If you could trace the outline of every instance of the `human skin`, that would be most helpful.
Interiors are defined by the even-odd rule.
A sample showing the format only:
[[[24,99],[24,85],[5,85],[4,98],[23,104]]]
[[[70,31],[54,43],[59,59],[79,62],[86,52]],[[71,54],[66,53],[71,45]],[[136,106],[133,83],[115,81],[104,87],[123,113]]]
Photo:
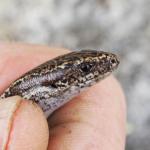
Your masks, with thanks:
[[[37,150],[45,150],[48,144],[48,150],[124,150],[125,146],[126,122],[126,108],[124,95],[118,81],[112,76],[110,76],[85,91],[68,103],[53,113],[49,118],[47,123],[46,119],[41,109],[35,104],[26,100],[22,100],[19,96],[11,97],[7,101],[2,100],[0,103],[0,140],[0,149],[4,144],[6,149],[18,149],[21,147],[22,150],[28,149]],[[26,72],[38,65],[48,60],[57,56],[68,52],[70,50],[59,48],[51,48],[44,46],[19,43],[0,43],[0,94],[9,86],[9,84],[13,81]],[[49,129],[47,128],[49,123]]]

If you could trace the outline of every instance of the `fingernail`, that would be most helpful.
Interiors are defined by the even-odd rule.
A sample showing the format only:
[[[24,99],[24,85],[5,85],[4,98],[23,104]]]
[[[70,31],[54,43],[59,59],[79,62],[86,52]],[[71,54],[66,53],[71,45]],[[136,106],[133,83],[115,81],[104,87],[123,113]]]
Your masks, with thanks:
[[[26,100],[22,100],[22,98],[18,96],[14,96],[0,101],[0,149],[4,150],[9,149],[22,149],[22,150],[26,149],[45,150],[48,144],[48,140],[49,134],[47,122],[45,117],[42,111],[37,105],[32,102]]]

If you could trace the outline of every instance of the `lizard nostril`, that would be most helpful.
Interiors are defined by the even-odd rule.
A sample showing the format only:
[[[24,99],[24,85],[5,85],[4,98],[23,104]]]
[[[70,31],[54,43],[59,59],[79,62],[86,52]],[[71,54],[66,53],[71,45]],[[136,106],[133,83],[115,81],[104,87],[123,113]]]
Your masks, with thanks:
[[[113,64],[116,63],[116,59],[111,59],[111,63]]]

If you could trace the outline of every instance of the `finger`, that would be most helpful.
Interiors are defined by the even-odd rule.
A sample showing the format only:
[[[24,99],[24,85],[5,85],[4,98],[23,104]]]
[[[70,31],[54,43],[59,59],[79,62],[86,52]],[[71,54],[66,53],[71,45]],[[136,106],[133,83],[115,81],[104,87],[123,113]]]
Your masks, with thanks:
[[[113,150],[111,149],[119,150],[123,150],[125,143],[125,121],[126,123],[125,99],[119,84],[113,77],[109,77],[97,85],[90,88],[79,96],[75,98],[71,101],[58,110],[50,117],[49,121],[50,129],[49,150],[53,150],[57,149],[66,150],[66,149],[71,150],[101,150]]]
[[[28,101],[22,100],[20,97],[16,96],[15,97],[11,97],[0,101],[0,149],[6,149],[25,150],[29,149],[36,150],[44,150],[47,148],[49,135],[48,134],[48,129],[47,122],[43,113],[39,107],[35,104],[32,103]]]

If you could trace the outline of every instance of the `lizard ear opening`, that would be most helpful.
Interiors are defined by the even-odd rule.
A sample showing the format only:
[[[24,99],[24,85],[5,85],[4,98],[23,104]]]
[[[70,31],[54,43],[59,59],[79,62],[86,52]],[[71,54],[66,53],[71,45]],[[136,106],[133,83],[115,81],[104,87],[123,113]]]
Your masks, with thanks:
[[[40,85],[48,87],[51,86],[53,88],[57,88],[56,84],[48,82],[44,82]]]
[[[53,88],[59,88],[55,85],[57,84],[55,84],[54,83],[49,85]]]

